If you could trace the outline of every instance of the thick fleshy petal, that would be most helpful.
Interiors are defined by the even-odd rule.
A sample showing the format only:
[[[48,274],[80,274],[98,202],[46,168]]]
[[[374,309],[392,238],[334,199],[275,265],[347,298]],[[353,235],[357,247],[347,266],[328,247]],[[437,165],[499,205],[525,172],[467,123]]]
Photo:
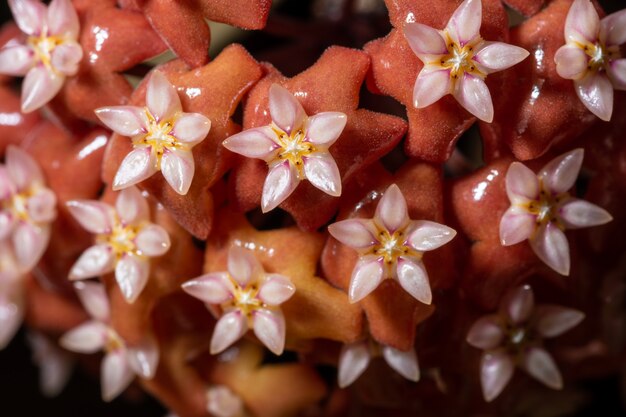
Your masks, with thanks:
[[[514,369],[514,365],[512,360],[504,351],[495,351],[491,352],[486,352],[482,355],[480,369],[481,384],[485,400],[489,402],[496,398],[504,389],[513,375]]]
[[[408,235],[407,244],[416,250],[421,252],[430,251],[438,248],[451,241],[456,235],[456,231],[450,227],[431,221],[422,220],[413,222],[413,231]]]
[[[4,164],[0,164],[0,200],[10,199],[17,190],[17,186],[12,179],[12,175]],[[15,146],[13,145],[9,145],[6,152],[5,159],[5,163],[8,164],[8,154],[9,150]]]
[[[447,69],[440,69],[436,67],[425,66],[419,74],[414,84],[413,97],[413,105],[417,108],[424,108],[434,103],[447,94],[451,93],[451,88],[450,71]]]
[[[542,337],[549,338],[558,336],[566,332],[580,323],[584,319],[585,315],[581,312],[577,310],[553,305],[542,305],[537,307],[536,316],[536,323],[535,328]]]
[[[330,153],[324,153],[313,154],[303,159],[304,167],[304,173],[306,177],[315,187],[328,194],[335,197],[340,197],[342,189],[341,175],[334,159]]]
[[[570,45],[564,45],[558,49],[555,55],[554,60],[556,64],[556,72],[563,78],[577,80],[582,78],[587,73],[588,59],[589,58],[581,47]]]
[[[410,47],[417,56],[424,61],[428,56],[437,55],[443,55],[448,53],[446,42],[438,30],[420,23],[408,23],[404,25],[404,35]]]
[[[80,62],[83,56],[83,51],[80,45],[76,42],[65,42],[53,50],[51,57],[51,64],[56,70],[67,76],[74,76],[78,71]]]
[[[516,244],[529,238],[534,232],[536,228],[536,216],[531,214],[524,209],[518,206],[511,206],[503,215],[500,221],[499,232],[500,241],[503,246],[508,246]]]
[[[114,268],[115,259],[110,245],[100,244],[91,247],[84,251],[71,269],[69,275],[69,280],[80,280],[82,279],[96,277],[112,272]]]
[[[112,207],[105,203],[91,200],[71,200],[66,203],[67,207],[72,215],[81,225],[84,228],[92,233],[97,234],[110,233],[112,228],[112,221],[114,217],[114,212]]]
[[[464,0],[455,11],[449,21],[446,27],[452,38],[462,46],[473,40],[478,36],[480,36],[480,29],[482,21],[482,7],[481,0]]]
[[[146,119],[145,110],[142,108],[134,106],[116,106],[112,107],[104,107],[96,109],[95,113],[102,123],[115,132],[121,135],[131,137],[142,133],[146,133]]]
[[[302,128],[306,115],[300,103],[289,90],[277,84],[272,84],[269,90],[269,109],[273,121],[277,126],[288,134],[294,129]]]
[[[345,245],[358,249],[368,248],[376,243],[375,230],[372,224],[371,220],[359,219],[348,219],[329,225],[328,228],[329,233],[336,239]]]
[[[277,355],[281,355],[284,349],[286,328],[285,327],[285,321],[283,313],[279,310],[260,309],[253,312],[253,324],[254,332],[258,339],[271,351]]]
[[[391,233],[406,225],[409,220],[406,201],[402,193],[396,184],[391,184],[384,193],[377,206],[374,219],[379,225],[384,227]]]
[[[574,81],[576,93],[582,102],[587,108],[591,112],[604,121],[610,121],[613,108],[613,87],[610,81],[604,72],[595,72],[588,75],[580,80]]]
[[[295,286],[288,277],[277,274],[268,274],[264,282],[260,286],[258,297],[261,300],[266,304],[272,306],[277,306],[283,303],[293,296],[296,290]]]
[[[399,257],[397,261],[397,273],[398,281],[404,290],[416,299],[421,302],[428,305],[432,303],[432,294],[428,277],[424,264],[420,261],[415,261],[409,258]]]
[[[40,34],[46,25],[47,13],[46,6],[41,1],[35,0],[8,0],[8,3],[16,23],[23,32],[28,35],[36,35]]]
[[[611,221],[612,217],[607,211],[600,207],[584,200],[573,199],[561,206],[559,213],[567,229],[571,229],[595,226],[605,224]]]
[[[140,345],[129,347],[127,351],[127,358],[130,366],[136,374],[145,379],[151,379],[155,375],[159,360],[159,350],[155,341],[150,337],[144,340]]]
[[[600,40],[604,42],[608,46],[612,46],[621,45],[626,42],[626,9],[623,9],[607,16],[600,21]]]
[[[278,146],[273,139],[277,136],[269,126],[264,126],[257,128],[249,129],[228,138],[223,142],[223,146],[232,152],[240,154],[250,158],[254,158],[266,160],[272,159]]]
[[[338,364],[338,384],[340,388],[345,388],[353,383],[367,368],[371,359],[371,354],[367,342],[356,342],[358,343],[347,344],[342,347]]]
[[[485,122],[492,123],[494,112],[493,105],[489,89],[483,80],[470,74],[465,73],[462,78],[457,84],[454,95],[457,100],[468,112]]]
[[[122,293],[127,302],[132,303],[134,302],[142,291],[146,284],[149,276],[149,262],[132,254],[125,254],[118,262],[115,268],[115,278]]]
[[[26,152],[18,147],[13,145],[8,145],[6,153],[6,167],[11,181],[19,192],[28,188],[34,183],[43,183],[44,178],[41,169],[35,160]]]
[[[532,289],[529,285],[524,285],[511,290],[504,299],[504,305],[505,311],[510,321],[514,324],[518,325],[527,321],[530,317],[534,308],[534,295]]]
[[[70,0],[53,0],[48,7],[47,20],[49,33],[55,35],[63,35],[71,39],[77,39],[79,34],[79,22],[77,14]]]
[[[208,388],[207,393],[207,411],[216,417],[239,417],[244,415],[244,404],[241,398],[230,390],[228,387],[221,385]]]
[[[210,273],[186,282],[182,285],[182,289],[187,293],[209,304],[222,304],[233,297],[234,287],[227,273],[222,272],[220,273]]]
[[[125,390],[133,379],[135,375],[129,365],[126,351],[120,349],[107,354],[104,358],[101,365],[101,391],[102,399],[107,402],[112,400]]]
[[[309,118],[307,124],[305,140],[319,146],[326,148],[330,147],[340,136],[347,122],[347,115],[340,112],[321,112]]]
[[[561,375],[552,357],[548,352],[541,348],[531,348],[526,354],[522,366],[527,373],[550,388],[557,389],[561,389],[563,384]]]
[[[248,283],[257,278],[262,271],[262,268],[259,262],[254,255],[252,251],[236,246],[232,246],[229,251],[228,256],[228,271],[233,279],[242,287],[245,287]]]
[[[565,23],[565,28],[564,32],[566,41],[577,42],[588,42],[593,43],[597,40],[600,28],[600,20],[598,14],[590,0],[574,0],[574,1],[568,13]]]
[[[33,67],[26,75],[22,84],[21,107],[23,113],[28,113],[38,109],[48,103],[60,90],[65,80],[65,75],[51,72],[44,65]]]
[[[34,54],[31,48],[23,45],[12,45],[0,49],[0,73],[12,76],[23,76],[34,66]]]
[[[112,186],[113,190],[117,191],[134,185],[150,177],[158,171],[157,162],[151,147],[140,147],[133,150],[125,157],[116,173]]]
[[[474,58],[480,65],[487,74],[494,72],[501,71],[519,63],[529,55],[528,51],[520,47],[500,42],[484,42],[481,47],[476,53]]]
[[[497,315],[491,315],[482,317],[475,322],[470,329],[466,338],[467,342],[474,347],[485,350],[489,350],[494,349],[500,345],[504,337],[503,326],[502,319]]]
[[[210,354],[216,354],[222,352],[243,336],[248,330],[246,318],[239,310],[236,310],[225,314],[219,319],[215,327],[210,346]]]
[[[136,241],[137,247],[140,252],[140,254],[151,257],[156,257],[165,254],[169,249],[171,245],[169,235],[165,229],[158,225],[150,224],[149,226],[143,227],[136,237]]]
[[[10,212],[6,210],[2,210],[4,211],[0,211],[0,241],[6,239],[13,231],[17,223],[15,221],[14,215]]]
[[[181,112],[182,108],[178,94],[175,88],[161,71],[153,71],[148,82],[146,94],[146,104],[151,114],[156,118],[157,122],[171,119],[176,113]]]
[[[607,69],[607,73],[615,90],[626,90],[626,57],[621,59],[611,61]]]
[[[408,351],[402,351],[389,346],[384,346],[382,350],[385,360],[391,368],[407,379],[416,382],[420,379],[420,374],[417,356],[414,350],[412,349]]]
[[[74,283],[75,290],[83,306],[92,317],[102,322],[107,322],[110,317],[110,307],[105,287],[101,282],[87,281],[83,281]]]
[[[509,167],[505,178],[506,190],[508,197],[512,204],[523,204],[529,201],[538,199],[540,189],[539,188],[539,182],[536,174],[520,162],[513,162]]]
[[[352,273],[349,289],[349,298],[351,303],[355,303],[363,299],[378,287],[384,278],[382,261],[383,260],[375,257],[367,257],[359,259],[356,264]]]
[[[14,229],[12,238],[15,251],[15,255],[18,262],[24,270],[30,270],[38,263],[46,249],[50,238],[50,226],[36,226],[30,223],[19,223]]]
[[[121,221],[124,225],[134,224],[149,220],[149,207],[146,199],[140,190],[134,187],[124,189],[120,192],[116,200],[116,210]]]
[[[4,349],[9,344],[20,327],[23,321],[24,311],[22,299],[23,295],[21,294],[16,294],[19,300],[14,297],[6,296],[9,294],[0,294],[0,350]]]
[[[56,195],[48,188],[38,189],[38,191],[28,199],[27,204],[28,215],[33,222],[37,223],[48,223],[52,221],[56,218]]]
[[[211,121],[204,115],[197,113],[182,113],[176,120],[171,133],[181,142],[185,143],[189,146],[194,146],[204,140],[208,134],[211,126]]]
[[[584,149],[578,148],[555,158],[546,164],[537,175],[543,182],[544,186],[554,194],[559,194],[567,191],[573,187],[579,174],[584,156]]]
[[[261,206],[263,213],[270,211],[283,202],[295,189],[299,183],[296,171],[288,161],[274,166],[269,171],[263,187]]]
[[[195,164],[191,151],[175,149],[168,149],[163,153],[161,164],[161,171],[164,177],[169,184],[179,195],[186,195],[192,182],[195,170]]]
[[[75,352],[88,354],[98,352],[104,347],[106,340],[108,328],[105,324],[99,321],[89,321],[89,322],[82,324],[66,333],[61,337],[60,342],[61,346],[68,350]]]

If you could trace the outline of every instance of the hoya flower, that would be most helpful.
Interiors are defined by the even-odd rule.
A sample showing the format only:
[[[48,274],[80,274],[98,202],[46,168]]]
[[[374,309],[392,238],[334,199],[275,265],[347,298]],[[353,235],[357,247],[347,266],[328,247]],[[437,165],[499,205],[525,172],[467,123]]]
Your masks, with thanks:
[[[22,88],[21,108],[26,113],[38,109],[54,98],[61,88],[67,76],[72,76],[77,73],[83,54],[82,48],[77,41],[79,33],[79,20],[70,0],[53,0],[48,6],[37,0],[7,0],[16,23],[27,36],[26,44],[9,44],[0,51],[0,73],[15,76],[25,76]]]
[[[524,285],[509,292],[503,300],[498,313],[482,317],[473,324],[468,333],[467,342],[473,346],[483,350],[480,366],[480,378],[485,401],[491,401],[499,395],[509,382],[517,365],[531,376],[549,387],[555,389],[562,389],[562,377],[552,357],[543,347],[543,339],[559,336],[577,325],[584,317],[583,313],[576,310],[553,305],[540,305],[535,307],[533,291],[530,286]]]
[[[444,225],[424,220],[416,221],[409,219],[406,201],[397,185],[392,184],[385,192],[378,205],[373,219],[348,219],[333,224],[328,227],[330,234],[342,243],[353,248],[359,252],[360,257],[353,271],[349,288],[349,297],[351,302],[358,302],[377,288],[384,279],[389,278],[397,280],[404,290],[422,303],[431,304],[432,295],[428,277],[422,258],[424,252],[436,249],[450,241],[457,234],[454,230]]]
[[[159,358],[158,346],[149,338],[137,347],[130,347],[109,324],[110,318],[110,308],[104,286],[95,282],[78,282],[74,284],[78,295],[85,309],[90,315],[92,319],[64,334],[60,340],[61,346],[70,351],[81,353],[90,354],[103,350],[105,354],[101,364],[101,388],[103,401],[110,401],[124,391],[136,375],[148,379],[154,378]]]
[[[25,297],[23,285],[23,277],[11,246],[5,241],[0,240],[0,350],[5,348],[13,338],[20,326],[22,322],[24,314],[24,305]]]
[[[570,268],[569,245],[564,233],[565,229],[574,229],[605,224],[613,219],[611,215],[602,208],[583,200],[572,197],[568,192],[574,185],[583,162],[584,150],[579,148],[562,155],[552,160],[541,169],[537,175],[520,162],[512,162],[506,174],[506,191],[511,204],[501,219],[499,232],[502,245],[509,246],[528,239],[535,254],[550,267],[562,275],[568,275]]]
[[[489,74],[506,69],[520,62],[529,55],[527,51],[519,47],[500,42],[485,41],[479,34],[482,20],[482,7],[481,0],[465,0],[454,12],[445,28],[441,31],[419,23],[407,23],[404,27],[404,34],[411,48],[424,65],[416,80],[413,95],[414,107],[419,108],[427,107],[447,94],[452,94],[459,103],[469,112],[485,122],[492,122],[494,112],[490,92],[484,81]]]
[[[5,165],[0,167],[0,239],[10,239],[14,250],[17,261],[24,272],[31,270],[38,262],[46,249],[50,238],[50,224],[56,217],[56,196],[45,184],[43,174],[36,161],[20,148],[10,145],[6,152]]]
[[[210,351],[212,355],[222,352],[245,334],[251,327],[259,340],[277,356],[283,353],[285,341],[285,320],[280,305],[289,299],[297,290],[288,277],[277,274],[265,273],[261,265],[251,252],[233,245],[228,254],[228,272],[210,273],[184,283],[182,288],[191,295],[210,305],[219,305],[223,313],[216,325],[211,341]]]
[[[347,116],[340,112],[324,112],[308,117],[299,101],[285,88],[273,83],[269,90],[269,109],[272,121],[269,125],[250,129],[230,137],[223,142],[224,146],[231,151],[245,156],[264,160],[268,165],[269,171],[263,187],[261,207],[263,212],[268,212],[283,202],[295,189],[301,180],[307,179],[317,188],[334,197],[341,195],[341,179],[339,170],[333,157],[328,150],[342,133],[347,121]]]
[[[116,280],[125,299],[131,304],[135,301],[147,283],[150,271],[150,258],[160,256],[169,251],[170,241],[167,231],[160,226],[149,222],[149,208],[147,202],[138,189],[132,187],[123,190],[117,197],[115,209],[104,202],[88,200],[75,200],[67,202],[67,207],[76,220],[89,232],[96,234],[95,244],[85,251],[71,268],[69,275],[70,280],[80,280],[106,274],[114,271]]]
[[[601,119],[607,121],[611,119],[613,104],[613,89],[626,90],[626,60],[622,56],[620,46],[626,42],[626,9],[612,14],[600,20],[598,14],[591,1],[587,0],[575,0],[570,8],[566,19],[564,32],[566,44],[557,51],[554,58],[557,72],[562,78],[574,80],[575,91],[582,102],[590,111]]]
[[[355,380],[359,378],[367,368],[372,358],[382,356],[390,367],[407,379],[413,381],[418,381],[420,377],[420,373],[416,354],[413,349],[405,352],[397,349],[390,346],[380,345],[371,340],[363,341],[344,345],[340,353],[338,368],[338,383],[340,388],[344,388],[352,384]]]
[[[207,391],[207,411],[212,415],[218,417],[244,417],[248,415],[245,411],[242,399],[225,385],[217,385],[210,387]]]
[[[195,167],[192,148],[204,140],[210,129],[211,121],[200,113],[186,113],[182,111],[181,101],[175,88],[161,71],[154,71],[148,81],[145,107],[127,106],[102,107],[95,111],[99,119],[114,132],[131,138],[133,149],[123,160],[114,178],[113,189],[120,190],[136,184],[150,177],[159,170],[167,182],[178,194],[185,195],[188,191],[194,175]]]

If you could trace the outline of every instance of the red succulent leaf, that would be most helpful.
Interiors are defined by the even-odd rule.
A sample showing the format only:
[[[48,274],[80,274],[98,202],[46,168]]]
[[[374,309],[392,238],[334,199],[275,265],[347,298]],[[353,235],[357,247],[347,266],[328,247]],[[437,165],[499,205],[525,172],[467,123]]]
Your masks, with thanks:
[[[8,86],[0,85],[0,122],[0,154],[4,154],[6,147],[10,144],[19,144],[30,135],[36,125],[40,123],[41,119],[38,113],[34,112],[33,113],[23,114],[21,111],[20,99]]]

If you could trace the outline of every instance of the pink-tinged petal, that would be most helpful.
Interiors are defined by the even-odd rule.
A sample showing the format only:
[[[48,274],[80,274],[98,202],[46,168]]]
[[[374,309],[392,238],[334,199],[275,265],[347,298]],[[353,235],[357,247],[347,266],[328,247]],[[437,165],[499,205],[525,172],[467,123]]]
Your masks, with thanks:
[[[450,227],[431,221],[422,220],[420,221],[415,221],[413,225],[413,231],[408,235],[407,244],[416,250],[422,252],[434,250],[451,241],[456,235],[456,231]]]
[[[367,257],[359,259],[355,266],[352,273],[349,289],[349,298],[351,303],[355,303],[361,300],[367,296],[378,287],[384,278],[382,261],[383,260],[375,257]]]
[[[507,172],[505,180],[507,196],[512,204],[523,204],[529,201],[538,199],[540,188],[537,175],[523,164],[519,162],[512,162]]]
[[[34,183],[43,183],[43,174],[37,162],[25,151],[13,145],[8,145],[6,153],[6,168],[13,184],[20,191],[30,187]]]
[[[48,223],[52,221],[56,218],[56,195],[49,189],[45,188],[39,190],[36,194],[29,198],[27,202],[27,208],[29,217],[36,223]]]
[[[480,369],[481,384],[485,400],[489,402],[496,398],[503,390],[513,376],[514,368],[513,360],[504,352],[498,351],[493,352],[486,352],[482,355]]]
[[[126,225],[140,223],[149,220],[149,207],[146,199],[140,190],[134,187],[124,189],[120,192],[116,200],[116,211],[122,223]]]
[[[79,68],[79,64],[83,56],[83,52],[81,46],[75,42],[65,42],[53,50],[51,57],[51,64],[56,70],[68,76],[72,76],[76,74]]]
[[[159,122],[170,119],[177,113],[181,112],[182,108],[178,94],[175,88],[161,71],[153,71],[148,82],[146,97],[146,103],[150,112],[156,119]]]
[[[542,348],[531,348],[526,354],[522,366],[525,371],[530,375],[547,386],[553,389],[561,389],[563,384],[561,375],[556,364],[550,354]]]
[[[613,108],[613,87],[607,76],[602,72],[593,72],[580,80],[574,81],[575,89],[578,96],[587,109],[603,121],[610,121]]]
[[[244,287],[253,280],[257,279],[259,275],[262,271],[262,267],[257,259],[251,251],[237,246],[233,246],[229,249],[228,258],[228,271],[233,279],[242,287]]]
[[[303,159],[304,169],[304,173],[306,177],[314,186],[327,194],[336,197],[341,196],[342,186],[340,173],[335,161],[331,154],[325,153],[315,153]]]
[[[136,237],[136,244],[141,255],[152,257],[160,256],[166,253],[169,249],[171,245],[169,235],[165,229],[158,225],[150,224],[149,226],[143,227]]]
[[[525,209],[518,206],[511,206],[503,215],[500,221],[499,230],[500,241],[503,246],[508,246],[516,244],[530,238],[536,229],[536,216],[528,213]]]
[[[147,283],[149,275],[149,262],[132,254],[126,254],[118,261],[115,270],[115,277],[119,287],[124,297],[128,303],[133,303],[141,293]]]
[[[367,368],[371,359],[371,354],[367,342],[356,342],[358,343],[347,344],[342,347],[339,358],[338,367],[338,384],[340,388],[345,388],[352,384],[355,380],[359,378]]]
[[[46,6],[41,2],[37,0],[8,0],[8,3],[14,18],[15,22],[22,31],[28,35],[39,35],[47,24],[46,19],[47,18],[46,13],[47,13]]]
[[[427,62],[427,57],[434,55],[443,55],[448,53],[446,42],[439,31],[431,27],[418,23],[407,23],[404,27],[404,35],[410,47],[417,56],[425,62]]]
[[[437,67],[425,66],[420,73],[419,73],[414,86],[413,95],[413,105],[417,108],[424,108],[434,103],[444,96],[450,93],[451,91],[450,71],[446,69],[442,70]]]
[[[76,262],[72,267],[69,273],[69,280],[80,280],[82,279],[96,277],[112,272],[114,268],[115,259],[110,245],[100,244],[91,247],[84,251]]]
[[[75,290],[83,306],[92,317],[103,322],[107,322],[110,317],[110,308],[105,286],[99,282],[89,281],[79,282],[74,283]]]
[[[11,341],[18,330],[23,320],[24,312],[22,298],[22,294],[16,294],[20,298],[15,300],[15,297],[7,297],[8,294],[0,294],[0,350],[4,349]]]
[[[114,217],[114,212],[112,207],[105,203],[91,200],[73,200],[67,202],[66,205],[72,215],[81,225],[84,228],[92,233],[96,234],[111,233],[112,221]]]
[[[23,76],[34,66],[34,54],[31,48],[23,45],[15,45],[11,46],[7,46],[0,50],[0,73],[12,76]]]
[[[482,7],[481,0],[464,0],[455,11],[449,21],[446,27],[453,39],[462,46],[471,41],[480,35],[480,29],[482,21]]]
[[[626,8],[617,12],[611,14],[603,18],[600,23],[600,40],[604,42],[607,47],[621,45],[626,42]]]
[[[194,297],[199,299],[204,302],[210,304],[220,304],[224,303],[233,297],[234,287],[227,273],[222,272],[220,273],[210,273],[186,282],[182,284],[182,288],[185,292]]]
[[[565,45],[558,49],[555,55],[554,60],[556,64],[556,70],[559,76],[563,78],[577,80],[582,78],[587,73],[588,62],[589,58],[582,48],[577,46]]]
[[[68,350],[75,352],[88,354],[98,352],[104,347],[106,340],[108,328],[103,322],[93,320],[80,325],[77,327],[64,334],[59,341],[62,347]]]
[[[305,140],[319,146],[326,148],[330,147],[340,136],[347,122],[347,115],[340,112],[322,112],[313,116],[308,119],[306,131],[306,138]]]
[[[481,66],[487,74],[503,70],[517,64],[525,59],[529,55],[528,51],[520,47],[500,42],[484,42],[474,58]]]
[[[607,211],[600,207],[584,200],[573,199],[562,205],[560,209],[559,213],[567,229],[572,229],[595,226],[605,224],[611,221],[612,217]]]
[[[574,186],[580,170],[584,156],[584,150],[580,147],[555,158],[546,164],[540,171],[538,176],[542,181],[545,187],[553,193],[558,194],[568,191]]]
[[[264,282],[260,286],[258,297],[261,300],[266,304],[272,306],[277,306],[283,303],[293,296],[296,290],[295,286],[288,277],[277,274],[268,274]]]
[[[542,337],[549,338],[558,336],[566,332],[580,323],[585,318],[585,314],[577,310],[553,305],[542,305],[537,307],[536,316],[536,323],[535,328]]]
[[[127,351],[127,358],[130,366],[133,371],[142,378],[149,379],[153,378],[156,372],[159,360],[159,350],[155,341],[149,337],[143,341],[140,345],[129,347]]]
[[[9,171],[5,165],[0,164],[0,200],[9,199],[17,191],[17,187],[12,178],[12,175]],[[8,154],[8,150],[15,146],[10,144],[7,148],[7,156],[5,156],[5,161],[7,164]]]
[[[336,239],[345,245],[349,246],[356,249],[360,249],[367,248],[373,245],[377,242],[372,225],[371,220],[359,219],[348,219],[329,225],[328,228],[329,233]]]
[[[534,295],[532,289],[529,285],[524,285],[511,290],[506,296],[504,300],[504,307],[507,315],[512,323],[518,325],[526,322],[530,317],[534,308]]]
[[[609,65],[607,69],[607,73],[613,85],[614,89],[621,90],[626,90],[626,58],[610,61]]]
[[[219,319],[215,327],[210,346],[210,353],[215,354],[220,353],[237,341],[246,333],[248,329],[246,317],[238,310],[236,310],[225,314]]]
[[[126,389],[133,379],[135,375],[129,365],[126,351],[122,349],[118,349],[105,355],[101,365],[101,391],[102,399],[107,402],[111,401]]]
[[[53,0],[48,7],[48,12],[47,16],[49,33],[55,35],[64,35],[69,38],[76,39],[79,34],[79,21],[75,10],[70,0]]]
[[[504,337],[503,326],[501,318],[497,315],[488,315],[481,318],[474,322],[468,333],[466,340],[469,344],[479,349],[488,350],[494,349],[500,345]]]
[[[302,127],[306,117],[306,115],[300,103],[289,90],[277,84],[272,84],[269,90],[269,109],[273,121],[277,126],[288,134],[294,129],[298,129]]]
[[[462,78],[457,84],[454,95],[458,102],[469,112],[484,122],[491,123],[493,119],[494,112],[493,105],[489,89],[483,80],[470,74],[465,73]]]
[[[223,141],[223,146],[232,152],[240,154],[246,157],[267,160],[271,160],[279,146],[272,140],[277,136],[269,126],[264,126],[257,128],[249,129],[230,137]]]
[[[432,303],[432,294],[427,272],[422,261],[413,261],[411,258],[399,257],[397,261],[397,273],[398,281],[404,290],[416,299],[421,302],[428,305]]]
[[[277,355],[281,355],[284,349],[286,328],[285,327],[285,321],[283,313],[279,310],[260,309],[253,312],[253,324],[254,332],[258,339],[271,351]]]
[[[207,391],[207,411],[216,417],[237,417],[245,415],[244,408],[244,404],[240,397],[231,391],[228,387],[222,385],[210,387]]]
[[[146,133],[146,119],[145,110],[142,108],[134,106],[116,106],[112,107],[103,107],[95,110],[95,114],[106,127],[121,135],[131,137],[142,133]]]
[[[134,185],[150,177],[158,171],[157,161],[152,151],[152,147],[139,147],[130,152],[123,160],[115,176],[112,188],[116,191],[121,190]]]
[[[417,382],[420,378],[420,374],[417,356],[414,350],[402,351],[389,346],[384,346],[382,352],[383,352],[383,356],[388,365],[402,376],[411,381]]]
[[[15,228],[13,234],[12,239],[15,250],[15,255],[18,262],[23,269],[29,271],[38,263],[46,249],[50,238],[50,230],[49,226],[43,226],[39,227],[29,223],[19,223]]]
[[[48,103],[60,90],[65,80],[64,74],[56,74],[48,70],[44,65],[33,67],[26,75],[22,84],[21,107],[23,113],[28,113],[38,109]]]
[[[376,209],[374,220],[382,226],[386,228],[391,234],[405,225],[409,220],[407,207],[405,198],[399,188],[396,184],[391,184],[384,193]]]
[[[565,28],[564,32],[566,41],[577,42],[589,42],[593,43],[597,40],[600,28],[600,20],[596,10],[590,0],[574,0],[574,1],[568,13],[565,23]]]
[[[161,171],[165,179],[168,183],[179,195],[186,195],[192,182],[195,170],[195,164],[191,151],[175,149],[168,149],[163,154],[161,162]]]
[[[263,214],[269,212],[280,204],[291,195],[299,183],[296,171],[288,161],[274,166],[269,171],[263,187],[261,206]]]
[[[16,224],[14,217],[11,212],[7,211],[0,211],[0,241],[4,240],[12,233]]]
[[[197,113],[183,113],[176,119],[171,133],[181,142],[185,143],[189,146],[194,146],[204,140],[208,134],[211,126],[211,121],[204,115]]]

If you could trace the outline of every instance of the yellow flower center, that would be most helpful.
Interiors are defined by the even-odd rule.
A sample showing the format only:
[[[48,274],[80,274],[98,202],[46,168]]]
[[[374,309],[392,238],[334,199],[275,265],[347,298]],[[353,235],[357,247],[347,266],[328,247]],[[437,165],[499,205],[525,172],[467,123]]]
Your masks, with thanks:
[[[225,311],[240,310],[247,318],[251,327],[252,313],[255,311],[266,306],[258,297],[259,288],[256,282],[249,283],[244,287],[240,286],[232,277],[229,277],[234,288],[233,294],[233,298],[221,307]]]
[[[29,214],[28,209],[28,205],[29,199],[38,194],[41,189],[41,187],[37,185],[33,185],[20,193],[15,193],[12,197],[4,201],[2,205],[3,209],[11,212],[17,221],[22,221],[32,223],[36,223]]]
[[[465,72],[472,74],[481,78],[485,78],[486,74],[480,71],[475,61],[473,60],[475,48],[478,43],[482,42],[482,39],[479,37],[463,46],[460,45],[453,40],[452,39],[447,31],[444,31],[444,35],[448,51],[448,54],[441,56],[436,64],[446,69],[450,69],[450,76],[452,80],[456,80],[462,77]]]
[[[108,353],[114,352],[125,348],[125,344],[121,337],[113,329],[109,328],[107,330],[106,338],[104,346],[104,351]]]
[[[56,36],[47,36],[46,30],[39,36],[32,36],[28,38],[27,42],[31,47],[35,54],[35,59],[43,64],[50,71],[56,72],[56,70],[51,63],[51,57],[53,50],[64,42],[63,38]]]
[[[607,47],[599,42],[594,44],[589,43],[583,44],[577,43],[577,46],[584,50],[589,58],[587,70],[595,72],[605,70],[611,61],[622,58],[621,57],[619,46]]]
[[[165,150],[188,150],[188,146],[177,139],[172,133],[175,117],[171,119],[158,121],[146,107],[144,110],[148,121],[147,132],[146,134],[133,141],[134,147],[141,147],[150,146],[152,154],[155,158],[155,167],[160,170],[161,164],[161,160]]]
[[[560,194],[554,195],[543,188],[542,184],[539,199],[528,202],[524,207],[529,213],[536,216],[537,228],[541,225],[551,222],[558,226],[561,230],[565,230],[565,226],[560,218],[558,213],[561,205],[571,196],[566,192]]]
[[[280,147],[277,151],[275,161],[281,162],[286,160],[297,169],[299,178],[303,180],[304,176],[303,166],[304,168],[303,158],[317,151],[317,150],[313,144],[305,141],[306,134],[304,128],[294,129],[289,135],[273,123],[272,123],[271,127],[276,135],[277,140],[276,141]]]
[[[135,240],[140,230],[140,226],[125,226],[116,220],[111,232],[112,233],[99,235],[96,239],[99,242],[110,246],[115,256],[118,260],[125,254],[131,254],[139,255],[137,251],[137,247],[135,243]]]
[[[390,273],[400,256],[416,258],[421,259],[422,253],[416,251],[405,244],[406,238],[406,234],[404,228],[391,233],[384,228],[379,228],[377,238],[377,244],[375,244],[371,250],[371,254],[380,257],[382,257],[389,273]]]

